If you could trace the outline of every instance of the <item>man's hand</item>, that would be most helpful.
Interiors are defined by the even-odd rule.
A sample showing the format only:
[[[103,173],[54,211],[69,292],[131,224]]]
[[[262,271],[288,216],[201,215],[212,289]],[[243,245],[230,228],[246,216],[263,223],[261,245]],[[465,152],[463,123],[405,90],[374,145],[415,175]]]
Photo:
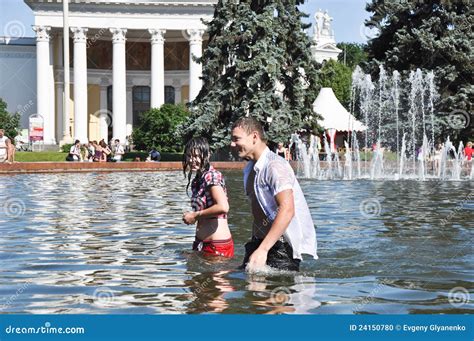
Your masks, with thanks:
[[[189,225],[194,224],[195,224],[197,220],[198,214],[197,212],[186,212],[184,213],[183,214],[183,222]]]
[[[252,272],[260,270],[264,268],[266,264],[267,256],[268,253],[264,250],[260,248],[259,248],[253,252],[249,259],[249,261],[247,267],[248,271]]]

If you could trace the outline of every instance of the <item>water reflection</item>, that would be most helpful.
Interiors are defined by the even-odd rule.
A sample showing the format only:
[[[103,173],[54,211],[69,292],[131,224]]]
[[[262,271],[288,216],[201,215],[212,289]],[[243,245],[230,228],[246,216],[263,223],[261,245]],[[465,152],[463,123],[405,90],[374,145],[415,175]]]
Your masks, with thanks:
[[[461,287],[473,294],[473,275],[472,224],[474,208],[471,182],[365,181],[301,181],[318,233],[319,261],[305,260],[299,274],[277,273],[250,275],[237,269],[243,257],[243,245],[250,238],[251,224],[248,204],[242,189],[241,172],[226,172],[231,209],[229,221],[236,245],[236,259],[204,259],[189,251],[194,237],[194,229],[181,223],[180,216],[188,207],[184,181],[178,172],[153,173],[21,175],[0,177],[0,195],[4,198],[0,218],[0,313],[207,313],[313,314],[318,313],[465,313],[474,310],[472,302],[456,307],[449,302],[452,288]],[[13,206],[13,199],[21,200],[22,206]]]

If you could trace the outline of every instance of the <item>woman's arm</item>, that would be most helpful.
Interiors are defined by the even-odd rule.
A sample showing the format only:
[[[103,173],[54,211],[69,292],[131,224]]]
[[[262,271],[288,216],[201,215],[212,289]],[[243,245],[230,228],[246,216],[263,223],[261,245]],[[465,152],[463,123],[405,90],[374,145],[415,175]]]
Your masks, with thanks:
[[[229,206],[226,194],[221,186],[210,186],[210,191],[214,204],[210,207],[206,209],[200,211],[194,212],[185,212],[183,215],[183,219],[185,223],[189,224],[193,224],[201,218],[206,218],[213,217],[217,216],[221,214],[227,214],[229,210]]]

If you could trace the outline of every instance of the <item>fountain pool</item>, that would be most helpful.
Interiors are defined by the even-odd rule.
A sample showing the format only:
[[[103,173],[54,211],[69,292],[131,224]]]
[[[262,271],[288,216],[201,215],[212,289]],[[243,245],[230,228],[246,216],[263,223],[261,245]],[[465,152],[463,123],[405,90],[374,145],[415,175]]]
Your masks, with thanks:
[[[472,248],[474,207],[471,182],[449,181],[342,181],[338,180],[318,181],[301,179],[300,183],[307,198],[317,229],[319,260],[305,260],[300,273],[278,273],[251,275],[236,269],[243,257],[243,245],[250,236],[251,221],[240,172],[225,172],[231,207],[229,220],[236,244],[236,258],[229,261],[208,261],[189,252],[193,238],[193,229],[181,223],[181,213],[188,208],[184,179],[179,172],[142,173],[17,175],[0,177],[0,190],[3,200],[0,222],[0,313],[60,314],[83,313],[87,314],[232,313],[256,314],[267,313],[354,314],[362,313],[389,314],[422,313],[473,313],[474,305],[465,299],[474,291],[474,253]]]

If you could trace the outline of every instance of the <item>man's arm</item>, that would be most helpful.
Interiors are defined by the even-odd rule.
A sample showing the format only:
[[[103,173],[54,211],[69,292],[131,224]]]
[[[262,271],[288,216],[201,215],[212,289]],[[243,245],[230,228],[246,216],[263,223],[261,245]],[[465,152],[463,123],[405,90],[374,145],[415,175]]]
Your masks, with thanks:
[[[278,207],[278,211],[274,221],[268,233],[256,251],[251,256],[249,260],[249,269],[258,269],[264,266],[266,263],[268,252],[278,240],[285,232],[294,216],[295,212],[293,193],[293,190],[289,189],[276,194],[275,197]]]

